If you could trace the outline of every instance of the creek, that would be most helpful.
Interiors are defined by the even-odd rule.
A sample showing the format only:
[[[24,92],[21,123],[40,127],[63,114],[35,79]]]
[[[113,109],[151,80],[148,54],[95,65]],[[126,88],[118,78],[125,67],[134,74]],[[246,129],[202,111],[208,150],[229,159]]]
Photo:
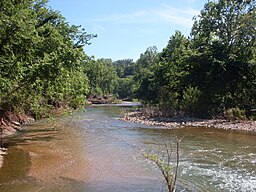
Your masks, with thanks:
[[[112,192],[129,191],[167,191],[161,173],[153,163],[147,161],[143,156],[143,152],[151,152],[160,153],[165,141],[172,142],[175,150],[175,137],[182,138],[180,145],[180,165],[178,174],[177,191],[210,191],[214,192],[221,191],[256,191],[256,135],[252,133],[233,131],[227,131],[210,128],[191,127],[179,129],[166,129],[118,120],[124,111],[136,110],[138,106],[108,105],[92,106],[80,111],[75,112],[71,115],[56,118],[56,127],[46,119],[26,126],[23,132],[7,140],[1,140],[0,157],[0,191],[26,192],[43,191],[68,191],[87,191],[91,192],[104,191]],[[175,161],[175,154],[172,159]]]

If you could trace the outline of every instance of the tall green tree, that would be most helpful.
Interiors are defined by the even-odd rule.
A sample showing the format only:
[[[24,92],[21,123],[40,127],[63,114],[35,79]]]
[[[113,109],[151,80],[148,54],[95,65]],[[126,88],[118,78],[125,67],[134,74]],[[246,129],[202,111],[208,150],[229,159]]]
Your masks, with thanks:
[[[152,71],[152,67],[159,61],[159,56],[158,51],[156,46],[152,46],[154,47],[150,47],[142,54],[140,56],[136,63],[136,69],[135,73],[134,78],[133,78],[136,83],[135,93],[137,98],[138,98],[146,102],[148,102],[152,103],[155,99],[157,96],[158,88],[159,87],[155,85],[154,76],[154,75]]]
[[[49,8],[46,0],[27,0],[17,1],[7,0],[0,2],[0,71],[1,69],[0,80],[1,89],[0,96],[0,107],[4,110],[19,111],[39,116],[43,108],[50,106],[58,101],[76,107],[84,103],[85,97],[89,90],[88,81],[84,71],[84,62],[89,61],[81,46],[88,44],[90,39],[95,36],[88,34],[78,26],[69,25],[64,18],[56,11]]]
[[[134,85],[133,76],[135,75],[136,67],[136,63],[131,59],[124,59],[113,62],[113,64],[116,70],[118,78],[117,85],[115,92],[118,97],[122,99],[132,99],[134,96],[134,91],[135,87]]]
[[[205,105],[203,110],[207,110],[211,113],[218,113],[227,108],[238,107],[249,110],[256,102],[255,91],[255,81],[256,77],[255,64],[255,28],[256,24],[255,1],[249,0],[219,0],[218,2],[214,1],[208,2],[195,22],[192,31],[192,36],[194,47],[196,54],[192,55],[191,58],[193,65],[190,74],[191,81],[194,81],[203,93],[200,99]]]
[[[191,115],[195,114],[207,117],[221,114],[226,110],[230,108],[239,108],[246,111],[248,115],[251,108],[255,108],[256,98],[256,65],[255,58],[256,48],[255,41],[256,27],[255,1],[249,0],[221,0],[217,1],[208,1],[199,15],[195,20],[191,33],[191,37],[187,38],[178,31],[171,37],[166,47],[159,55],[155,57],[154,51],[148,50],[142,55],[137,62],[136,72],[134,79],[137,83],[137,96],[144,101],[153,104],[160,106],[162,109],[166,108],[174,114],[179,112]],[[155,60],[151,58],[159,58]]]
[[[89,80],[90,90],[90,94],[93,95],[106,95],[113,94],[115,89],[116,89],[117,83],[117,79],[118,77],[114,66],[111,59],[96,59],[98,60],[93,60],[87,63],[86,64],[85,72],[87,75]]]
[[[174,35],[170,37],[170,39],[167,45],[163,50],[160,57],[160,61],[154,68],[155,79],[158,83],[159,88],[159,92],[157,100],[163,107],[167,108],[171,111],[182,111],[190,113],[194,112],[192,106],[196,106],[196,98],[199,93],[196,88],[191,83],[186,81],[186,78],[189,73],[190,66],[189,59],[193,51],[191,48],[191,44],[189,39],[184,36],[180,31],[176,31]],[[191,90],[195,90],[192,94]]]
[[[135,64],[132,59],[124,59],[122,60],[118,60],[113,62],[114,67],[115,66],[118,77],[123,78],[134,75],[136,69]]]

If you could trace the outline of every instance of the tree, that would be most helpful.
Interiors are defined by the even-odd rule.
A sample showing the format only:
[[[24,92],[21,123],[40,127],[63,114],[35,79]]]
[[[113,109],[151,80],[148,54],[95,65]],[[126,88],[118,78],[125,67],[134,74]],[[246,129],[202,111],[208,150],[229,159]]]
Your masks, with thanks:
[[[190,42],[180,31],[176,31],[174,35],[170,37],[170,39],[167,45],[163,50],[160,55],[160,61],[154,68],[155,79],[158,83],[159,88],[158,101],[162,106],[161,108],[166,108],[172,113],[182,110],[186,112],[191,112],[186,109],[186,105],[184,105],[183,101],[186,88],[193,86],[186,81],[186,76],[189,72],[189,64],[188,60],[192,52],[190,46]]]
[[[195,83],[202,92],[200,100],[208,106],[204,106],[209,113],[219,113],[226,108],[230,108],[237,107],[249,110],[250,107],[255,104],[255,79],[256,75],[255,66],[255,28],[256,22],[255,5],[255,1],[247,0],[246,1],[240,0],[233,1],[229,0],[221,0],[217,2],[213,1],[207,3],[196,21],[192,29],[192,39],[196,53],[190,57],[193,64],[190,74],[190,80],[195,79]],[[212,112],[209,111],[210,108]]]
[[[88,62],[88,58],[83,51],[82,46],[88,44],[90,39],[96,36],[88,34],[78,26],[69,25],[64,18],[57,12],[49,8],[46,0],[29,0],[15,1],[7,0],[0,2],[0,68],[1,72],[0,77],[1,90],[0,95],[0,106],[3,110],[18,111],[38,116],[42,115],[42,109],[50,107],[56,102],[68,104],[75,107],[85,103],[85,96],[88,92],[88,83],[86,75],[84,73],[84,62]]]
[[[133,97],[134,88],[133,83],[134,85],[133,77],[131,76],[127,76],[129,77],[122,78],[118,78],[117,85],[115,92],[121,100],[122,99],[132,99]]]
[[[95,95],[105,95],[112,94],[116,88],[117,84],[117,75],[111,59],[99,59],[97,60],[93,60],[90,62],[86,63],[85,67],[85,72],[87,75],[89,79],[90,90],[90,94]]]
[[[137,82],[135,93],[137,98],[141,99],[146,102],[153,102],[153,101],[157,96],[157,91],[158,87],[154,85],[154,76],[152,72],[152,67],[158,62],[159,56],[157,50],[157,49],[154,45],[153,47],[149,47],[143,54],[142,53],[136,63],[136,71],[134,77],[134,82]]]
[[[126,99],[132,99],[134,92],[134,84],[133,77],[135,73],[136,68],[135,64],[132,59],[122,59],[124,60],[120,60],[113,62],[114,67],[115,67],[118,78],[117,85],[115,92],[118,96],[119,98]]]
[[[239,108],[249,114],[250,109],[255,107],[256,99],[256,65],[255,58],[256,48],[255,41],[256,27],[255,1],[249,0],[221,0],[217,1],[209,1],[205,5],[199,16],[194,19],[195,21],[191,32],[191,36],[187,38],[178,31],[171,37],[166,47],[157,57],[153,49],[148,49],[139,59],[136,63],[136,72],[133,80],[137,83],[137,96],[145,102],[159,106],[161,110],[169,111],[171,115],[180,114],[196,115],[210,117],[221,114],[228,109]]]
[[[115,66],[117,74],[119,78],[126,78],[126,77],[134,75],[135,71],[135,64],[132,59],[125,59],[121,60],[118,60],[114,62],[113,63],[114,67]]]

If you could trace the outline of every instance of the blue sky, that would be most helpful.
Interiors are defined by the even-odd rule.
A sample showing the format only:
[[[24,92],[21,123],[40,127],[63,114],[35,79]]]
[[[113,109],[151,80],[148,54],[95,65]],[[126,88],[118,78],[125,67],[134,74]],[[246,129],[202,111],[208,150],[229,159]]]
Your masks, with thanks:
[[[166,46],[170,36],[174,34],[175,30],[179,30],[188,37],[193,23],[192,17],[199,14],[200,11],[208,0],[50,0],[49,5],[55,10],[59,10],[70,24],[81,25],[89,33],[96,34],[99,36],[91,41],[91,45],[84,47],[85,51],[89,56],[93,55],[97,58],[110,58],[114,60],[130,58],[135,60],[139,58],[140,54],[144,52],[150,46],[157,46],[158,50],[160,51]]]

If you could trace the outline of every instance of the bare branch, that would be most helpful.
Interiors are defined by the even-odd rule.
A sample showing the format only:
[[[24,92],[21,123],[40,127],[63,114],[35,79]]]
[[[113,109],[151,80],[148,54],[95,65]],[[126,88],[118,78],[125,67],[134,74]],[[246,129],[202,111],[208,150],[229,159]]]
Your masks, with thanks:
[[[172,146],[172,145],[169,139],[168,142],[163,138],[164,142],[164,151],[160,151],[160,143],[158,146],[157,152],[156,154],[151,152],[152,153],[145,153],[143,154],[145,158],[154,163],[155,163],[158,168],[162,174],[167,185],[168,191],[170,192],[174,192],[175,190],[176,183],[178,174],[179,163],[180,159],[180,154],[179,149],[180,145],[179,145],[181,140],[177,136],[175,140],[176,142],[176,161],[175,172],[174,170],[171,161],[171,157],[173,153]]]

